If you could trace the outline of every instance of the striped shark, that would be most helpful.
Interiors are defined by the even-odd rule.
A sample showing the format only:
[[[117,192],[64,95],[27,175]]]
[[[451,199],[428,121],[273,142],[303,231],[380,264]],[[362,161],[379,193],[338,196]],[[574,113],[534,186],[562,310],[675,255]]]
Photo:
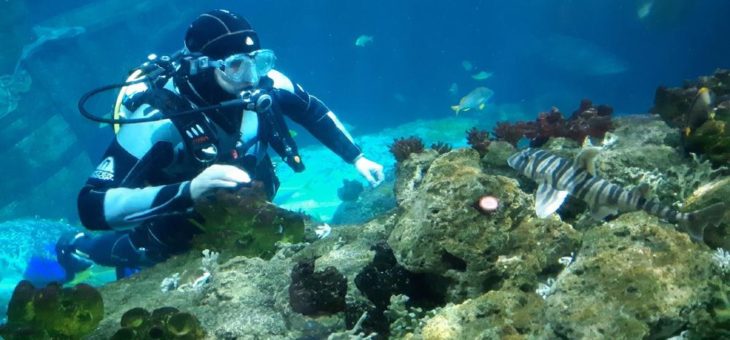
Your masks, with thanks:
[[[596,175],[593,161],[598,152],[596,148],[584,150],[574,160],[566,159],[543,150],[528,148],[509,157],[508,165],[520,173],[537,182],[538,186],[536,194],[535,210],[538,217],[545,218],[557,210],[569,194],[587,203],[591,209],[591,217],[600,220],[620,212],[643,210],[671,223],[677,224],[695,240],[702,241],[705,226],[718,223],[725,211],[725,203],[717,203],[696,211],[683,213],[661,204],[657,199],[646,198],[646,190],[642,190],[641,186],[633,190],[627,190]]]

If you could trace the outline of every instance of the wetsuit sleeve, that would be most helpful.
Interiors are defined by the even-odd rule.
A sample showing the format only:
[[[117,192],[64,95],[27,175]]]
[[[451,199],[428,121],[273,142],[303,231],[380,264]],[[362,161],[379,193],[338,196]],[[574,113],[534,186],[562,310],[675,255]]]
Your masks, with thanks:
[[[174,155],[172,143],[163,141],[159,141],[151,145],[140,157],[136,157],[125,149],[117,137],[108,148],[101,162],[88,179],[79,194],[77,203],[80,218],[83,225],[90,230],[130,229],[139,225],[144,221],[156,217],[191,212],[193,205],[189,187],[189,181],[157,186],[150,186],[146,184],[155,178],[161,170],[171,163]],[[144,136],[139,136],[140,140],[144,140]]]
[[[301,86],[292,82],[279,72],[268,74],[274,81],[277,103],[283,113],[306,129],[323,144],[337,154],[348,163],[354,163],[362,154],[361,150],[355,143],[353,139],[335,115],[322,101],[303,90]]]

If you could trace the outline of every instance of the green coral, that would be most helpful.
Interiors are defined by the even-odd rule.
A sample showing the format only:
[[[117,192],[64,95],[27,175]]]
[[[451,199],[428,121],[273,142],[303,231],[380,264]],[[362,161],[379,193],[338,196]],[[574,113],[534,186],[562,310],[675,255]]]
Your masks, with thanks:
[[[16,288],[10,302],[8,310],[8,323],[0,328],[0,334],[6,339],[50,338],[79,339],[93,331],[97,326],[103,317],[104,311],[103,301],[100,293],[94,288],[85,284],[80,284],[72,288],[64,288],[55,283],[50,284],[45,288],[36,290],[34,286],[28,281],[21,281]]]
[[[205,338],[205,332],[196,317],[190,313],[180,312],[177,308],[171,307],[161,307],[150,313],[146,310],[142,308],[133,308],[124,313],[121,320],[121,327],[112,337],[112,339],[131,339],[135,340],[160,339],[193,340]]]
[[[198,250],[210,249],[220,252],[229,258],[236,256],[261,257],[265,259],[271,258],[276,250],[275,244],[279,242],[298,243],[304,239],[304,215],[280,208],[265,199],[263,192],[254,188],[243,188],[236,192],[219,191],[215,196],[207,199],[196,205],[196,210],[205,218],[205,223],[199,227],[205,231],[193,239],[193,247]]]

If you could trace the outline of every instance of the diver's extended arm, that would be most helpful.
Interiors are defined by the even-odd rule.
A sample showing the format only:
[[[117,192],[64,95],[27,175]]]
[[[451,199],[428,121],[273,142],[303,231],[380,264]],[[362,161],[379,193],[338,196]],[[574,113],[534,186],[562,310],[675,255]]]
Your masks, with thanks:
[[[275,91],[275,101],[282,113],[286,115],[309,131],[313,136],[347,162],[353,164],[356,159],[362,155],[361,149],[356,145],[353,139],[331,110],[330,111],[322,101],[303,90],[301,86],[294,83],[282,74],[276,71],[271,71],[268,76],[273,79]]]
[[[93,230],[128,229],[136,227],[144,220],[159,216],[184,213],[191,210],[193,205],[189,181],[157,186],[145,186],[146,182],[154,178],[158,170],[164,167],[171,157],[172,147],[167,143],[158,141],[142,158],[138,159],[129,153],[115,140],[108,149],[102,161],[89,178],[79,194],[77,203],[81,221],[86,228]]]

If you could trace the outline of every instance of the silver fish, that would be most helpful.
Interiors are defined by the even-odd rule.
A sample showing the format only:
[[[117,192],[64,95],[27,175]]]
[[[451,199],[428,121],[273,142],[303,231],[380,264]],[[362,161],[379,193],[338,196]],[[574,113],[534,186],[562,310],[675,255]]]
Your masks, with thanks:
[[[592,166],[592,160],[596,153],[585,153],[573,160],[566,159],[542,150],[529,148],[512,155],[508,160],[509,166],[538,183],[535,204],[536,214],[542,218],[547,217],[558,209],[569,194],[587,203],[591,209],[592,217],[599,220],[619,212],[643,210],[671,223],[679,224],[693,239],[701,241],[705,226],[718,222],[725,212],[725,203],[717,203],[703,209],[686,213],[679,212],[662,204],[657,199],[649,199],[639,190],[627,190],[618,185],[596,176]]]

